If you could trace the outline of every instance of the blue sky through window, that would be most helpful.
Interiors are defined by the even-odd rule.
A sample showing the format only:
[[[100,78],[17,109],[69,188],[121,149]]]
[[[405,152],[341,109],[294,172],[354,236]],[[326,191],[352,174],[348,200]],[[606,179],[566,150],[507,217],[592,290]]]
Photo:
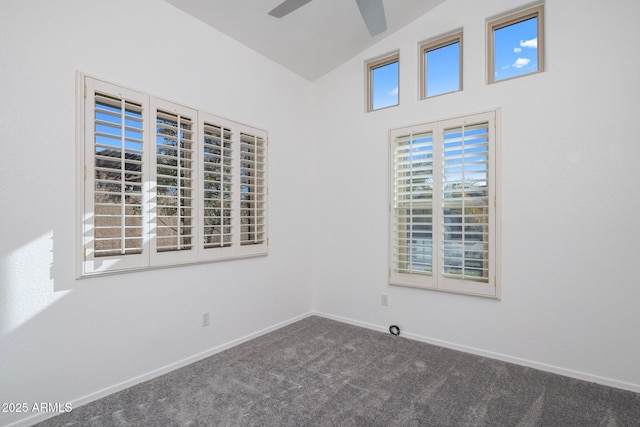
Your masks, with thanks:
[[[426,77],[426,96],[429,97],[460,90],[460,43],[456,42],[449,45],[445,46],[426,52],[424,59],[425,63]]]
[[[494,31],[494,80],[497,81],[532,73],[538,72],[538,36],[537,32],[538,24],[538,18],[535,17],[498,29]]]
[[[399,64],[397,60],[395,62],[375,68],[371,70],[371,77],[372,81],[371,85],[372,97],[372,109],[375,110],[391,106],[398,105],[399,101],[399,97],[398,93],[399,87]]]
[[[124,118],[125,124],[124,130],[125,134],[125,149],[141,151],[142,137],[142,116],[140,112],[134,111],[127,109],[123,116],[121,108],[101,102],[96,102],[95,117],[95,142],[105,148],[120,149],[122,145],[122,121]]]
[[[498,81],[533,73],[539,71],[538,56],[538,16],[532,17],[494,30],[494,76],[493,80]],[[429,97],[461,90],[460,41],[425,52],[423,59],[425,67],[425,92],[424,96]],[[398,61],[371,69],[371,82],[372,110],[398,105],[399,101],[398,88],[399,84]]]

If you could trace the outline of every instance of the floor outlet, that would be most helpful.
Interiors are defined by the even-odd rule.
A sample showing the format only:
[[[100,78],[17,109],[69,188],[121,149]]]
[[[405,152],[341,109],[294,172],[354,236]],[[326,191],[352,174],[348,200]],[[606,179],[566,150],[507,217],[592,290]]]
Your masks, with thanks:
[[[209,326],[210,322],[210,316],[209,312],[206,312],[202,313],[202,327],[204,327]]]

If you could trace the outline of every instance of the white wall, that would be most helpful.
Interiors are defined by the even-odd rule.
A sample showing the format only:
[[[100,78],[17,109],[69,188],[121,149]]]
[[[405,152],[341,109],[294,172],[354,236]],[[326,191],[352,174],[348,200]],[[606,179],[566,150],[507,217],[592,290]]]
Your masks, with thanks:
[[[638,1],[589,2],[546,0],[546,72],[489,86],[485,84],[485,19],[528,3],[524,0],[450,0],[317,81],[315,85],[315,186],[313,195],[315,218],[313,277],[316,310],[336,317],[380,327],[396,324],[411,336],[630,389],[640,391],[640,270],[638,266],[640,251],[640,199],[637,187],[640,146],[636,133],[639,114],[640,84],[637,69],[640,57],[634,44],[640,35],[637,19],[640,8]],[[501,301],[387,285],[387,129],[501,108],[502,297]],[[464,91],[418,102],[417,42],[464,27]],[[400,107],[364,114],[364,60],[400,49]],[[389,307],[381,307],[380,294],[389,294]]]
[[[310,240],[301,230],[307,229],[310,194],[305,183],[290,177],[311,178],[306,162],[311,152],[310,139],[302,138],[311,126],[312,84],[160,0],[1,1],[0,6],[0,177],[3,207],[0,211],[0,402],[66,402],[81,398],[305,314],[312,309],[308,273],[311,269]],[[76,145],[75,138],[75,74],[76,70],[270,131],[270,252],[268,257],[79,280],[74,280],[75,262]],[[203,311],[211,312],[211,327],[201,328],[199,319]],[[0,426],[16,420],[21,416],[0,414]]]

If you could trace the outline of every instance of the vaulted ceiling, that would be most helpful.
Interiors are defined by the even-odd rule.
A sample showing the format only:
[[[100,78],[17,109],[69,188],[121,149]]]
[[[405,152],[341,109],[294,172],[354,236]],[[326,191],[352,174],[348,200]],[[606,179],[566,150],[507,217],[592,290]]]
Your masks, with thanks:
[[[267,13],[280,4],[283,0],[164,0],[169,3],[307,79],[313,81],[325,74],[367,48],[421,16],[446,0],[383,0],[388,30],[372,38],[367,30],[355,0],[314,0],[282,18],[275,18]]]

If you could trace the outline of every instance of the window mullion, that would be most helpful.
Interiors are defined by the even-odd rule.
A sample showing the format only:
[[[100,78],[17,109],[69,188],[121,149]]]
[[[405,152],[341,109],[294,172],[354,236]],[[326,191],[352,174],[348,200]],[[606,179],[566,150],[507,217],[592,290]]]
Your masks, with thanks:
[[[120,142],[121,146],[120,161],[120,168],[121,172],[120,181],[120,198],[121,196],[120,205],[121,217],[120,226],[121,254],[126,254],[126,198],[125,175],[126,167],[125,155],[126,151],[126,101],[122,98],[120,101],[121,106],[120,109],[122,119],[120,132],[121,130]]]
[[[226,177],[225,170],[225,131],[224,127],[220,127],[220,186],[220,247],[224,246],[225,242],[225,227],[224,223],[225,219],[225,181]]]
[[[250,215],[251,219],[250,223],[253,222],[254,235],[253,237],[254,243],[258,243],[258,223],[257,219],[258,215],[258,209],[257,211],[258,203],[257,197],[258,191],[258,181],[259,177],[258,168],[258,162],[257,162],[259,153],[258,140],[257,136],[253,135],[252,138],[253,139],[254,155],[252,165],[254,173],[254,181],[252,193],[253,193],[253,199],[252,210],[250,211]]]
[[[466,179],[465,142],[466,133],[465,132],[465,124],[462,124],[461,129],[462,136],[461,149],[462,164],[461,165],[462,194],[461,201],[461,278],[464,279],[466,275],[465,249],[466,233],[466,217],[465,219],[466,195],[467,190],[466,183]]]
[[[433,184],[432,207],[432,268],[434,283],[434,287],[439,288],[440,286],[441,265],[443,261],[442,257],[443,235],[442,215],[443,205],[443,195],[442,191],[443,185],[443,148],[444,140],[442,128],[439,123],[435,125],[434,133],[433,152]]]
[[[176,174],[177,186],[177,198],[176,227],[177,243],[176,248],[178,251],[182,249],[182,197],[183,191],[182,168],[182,146],[183,142],[182,140],[181,121],[182,117],[181,114],[177,114],[176,145],[176,150],[177,156],[176,162],[177,170]]]
[[[413,165],[414,161],[413,156],[414,156],[413,149],[414,133],[409,134],[409,148],[407,158],[409,162],[409,201],[409,208],[408,212],[409,228],[408,232],[409,244],[407,250],[407,254],[409,259],[408,266],[408,271],[413,272],[413,229],[414,225],[413,204],[414,197],[413,190]]]
[[[231,187],[232,195],[232,212],[234,213],[232,216],[232,245],[236,254],[241,246],[241,200],[240,202],[241,194],[241,172],[240,168],[241,160],[241,131],[236,131],[231,135],[232,147],[232,170],[236,172],[232,175],[232,183]]]

